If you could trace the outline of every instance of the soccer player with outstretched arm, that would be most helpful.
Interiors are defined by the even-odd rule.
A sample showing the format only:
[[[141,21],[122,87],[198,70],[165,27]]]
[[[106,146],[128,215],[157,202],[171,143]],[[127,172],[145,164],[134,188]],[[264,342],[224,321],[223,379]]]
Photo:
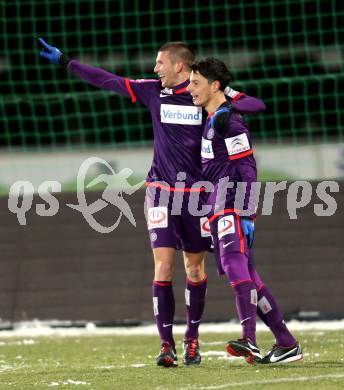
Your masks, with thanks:
[[[194,106],[191,95],[187,90],[192,65],[194,61],[194,52],[183,42],[171,42],[161,46],[157,54],[154,70],[159,79],[133,80],[66,58],[60,50],[48,44],[40,37],[40,42],[43,46],[41,56],[56,64],[66,67],[69,72],[94,86],[118,93],[144,105],[150,110],[154,133],[153,160],[147,177],[146,202],[146,215],[155,268],[152,290],[154,314],[161,341],[161,349],[157,359],[157,365],[167,367],[177,365],[177,360],[173,330],[175,303],[172,282],[176,250],[183,250],[184,262],[186,274],[186,300],[187,326],[184,339],[183,364],[199,364],[201,360],[198,339],[198,329],[202,318],[205,302],[207,279],[204,268],[204,253],[207,248],[207,242],[201,235],[200,217],[195,217],[189,213],[186,205],[192,191],[202,192],[202,188],[194,188],[193,185],[202,179],[202,169],[200,156],[202,131],[206,116],[202,108]],[[263,110],[265,106],[261,100],[230,90],[228,98],[239,112],[251,113]],[[185,196],[178,215],[172,211],[173,198],[182,192]]]
[[[202,144],[202,153],[203,179],[214,184],[214,191],[209,194],[206,204],[212,206],[208,215],[219,273],[226,275],[234,291],[237,312],[242,328],[242,338],[228,342],[227,347],[228,353],[235,356],[245,356],[247,363],[276,363],[297,361],[302,358],[301,347],[289,331],[272,293],[262,281],[256,269],[252,252],[255,213],[256,209],[250,198],[252,184],[257,181],[257,170],[249,130],[242,117],[225,97],[224,90],[231,80],[231,74],[223,62],[212,57],[193,64],[188,89],[192,95],[194,104],[205,108],[208,114],[203,133]],[[256,343],[256,313],[272,331],[276,339],[276,344],[266,356],[262,357]],[[246,188],[239,185],[246,182]],[[238,204],[244,207],[238,209]]]

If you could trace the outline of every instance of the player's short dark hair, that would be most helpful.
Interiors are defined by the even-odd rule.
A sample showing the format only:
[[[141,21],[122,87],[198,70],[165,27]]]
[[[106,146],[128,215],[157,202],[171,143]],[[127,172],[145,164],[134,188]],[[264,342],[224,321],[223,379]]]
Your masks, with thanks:
[[[194,63],[195,59],[195,53],[193,49],[187,44],[184,42],[176,41],[172,41],[174,42],[169,42],[161,46],[158,50],[159,51],[167,51],[169,52],[171,56],[173,61],[181,61],[189,70],[191,69],[191,65]]]
[[[209,83],[217,80],[220,84],[220,89],[223,91],[230,82],[231,80],[231,75],[230,71],[224,62],[218,59],[211,57],[209,57],[196,62],[191,66],[191,70],[195,72],[200,73],[203,77],[207,79]]]

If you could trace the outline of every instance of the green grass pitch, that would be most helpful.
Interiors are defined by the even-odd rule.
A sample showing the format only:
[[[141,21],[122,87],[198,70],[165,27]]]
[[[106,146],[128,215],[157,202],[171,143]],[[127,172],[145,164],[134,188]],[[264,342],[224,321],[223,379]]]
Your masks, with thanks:
[[[0,389],[48,389],[53,388],[142,390],[146,389],[165,390],[171,389],[190,390],[202,389],[209,390],[238,388],[243,389],[313,389],[344,389],[344,331],[308,331],[294,332],[304,348],[304,359],[299,362],[281,365],[260,366],[262,365],[249,366],[242,358],[227,357],[225,353],[225,344],[228,339],[239,337],[235,334],[203,333],[201,338],[202,364],[197,367],[185,367],[181,362],[181,344],[182,336],[177,336],[178,346],[179,367],[167,369],[155,366],[155,357],[159,349],[158,336],[74,336],[2,337],[0,331]],[[258,332],[258,339],[262,352],[267,352],[273,341],[269,332]]]

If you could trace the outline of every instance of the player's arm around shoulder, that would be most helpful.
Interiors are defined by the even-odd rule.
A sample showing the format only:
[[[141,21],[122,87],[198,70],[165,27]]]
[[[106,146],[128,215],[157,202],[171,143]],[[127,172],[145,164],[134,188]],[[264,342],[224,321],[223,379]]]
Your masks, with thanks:
[[[210,122],[210,127],[213,127],[220,136],[224,138],[233,137],[245,133],[249,135],[250,131],[241,113],[237,109],[234,103],[228,101],[218,109],[214,114]]]
[[[235,110],[241,113],[246,114],[252,114],[264,111],[266,108],[265,103],[261,99],[244,94],[246,93],[239,92],[229,87],[225,88],[225,94],[230,102],[232,103]]]

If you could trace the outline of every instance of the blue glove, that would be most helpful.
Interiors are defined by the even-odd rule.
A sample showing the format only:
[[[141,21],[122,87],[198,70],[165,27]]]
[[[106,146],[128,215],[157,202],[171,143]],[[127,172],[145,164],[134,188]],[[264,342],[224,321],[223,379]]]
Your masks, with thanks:
[[[247,236],[249,248],[252,248],[254,239],[254,231],[255,229],[254,222],[252,219],[243,217],[241,219],[241,225],[244,235]]]
[[[41,56],[47,59],[51,62],[58,65],[63,65],[63,66],[67,65],[68,62],[61,51],[58,48],[51,46],[45,42],[43,38],[38,38],[39,42],[41,43],[44,48],[43,49],[40,53]]]

